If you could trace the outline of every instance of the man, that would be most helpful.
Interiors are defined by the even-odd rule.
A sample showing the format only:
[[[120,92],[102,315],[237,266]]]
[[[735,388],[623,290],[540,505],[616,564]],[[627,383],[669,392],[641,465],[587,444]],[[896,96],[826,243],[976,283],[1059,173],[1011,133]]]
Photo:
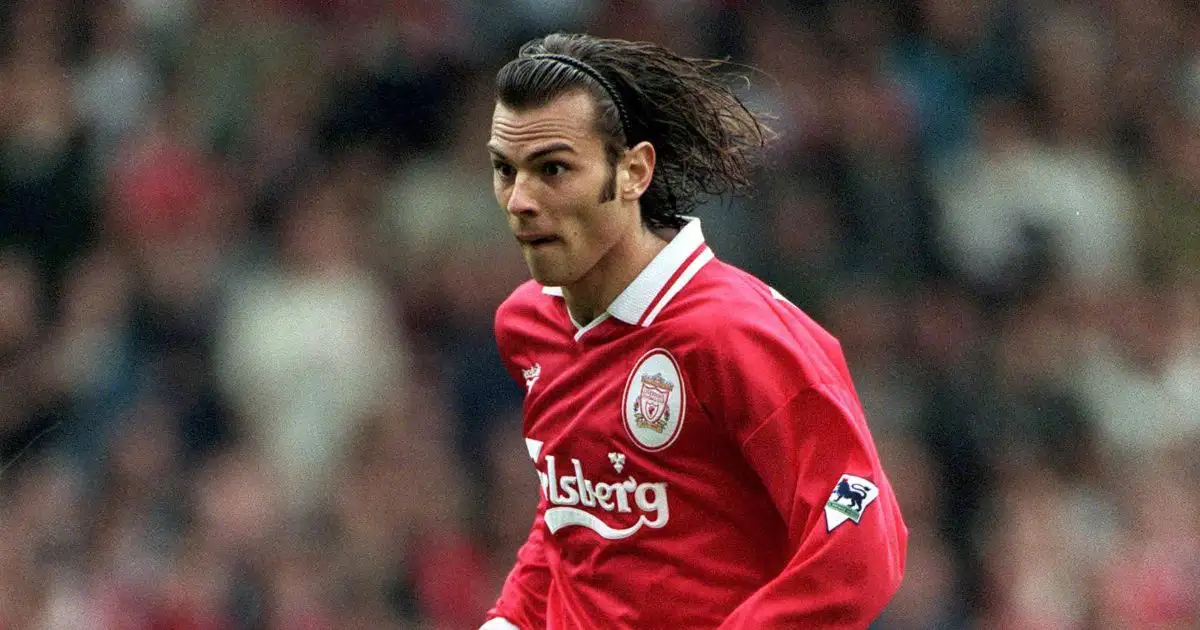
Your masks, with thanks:
[[[881,611],[902,580],[907,533],[836,341],[768,285],[713,257],[696,220],[683,217],[705,193],[738,192],[750,184],[752,159],[770,134],[705,63],[683,58],[653,45],[558,33],[529,43],[499,73],[490,142],[496,194],[533,277],[499,306],[496,336],[507,369],[526,389],[523,432],[542,486],[537,518],[484,628],[864,628]]]

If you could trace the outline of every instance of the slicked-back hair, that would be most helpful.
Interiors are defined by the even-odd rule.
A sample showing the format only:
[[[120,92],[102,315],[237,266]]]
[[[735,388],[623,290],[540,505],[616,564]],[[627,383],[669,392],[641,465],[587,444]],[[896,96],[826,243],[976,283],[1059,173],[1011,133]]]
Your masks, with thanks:
[[[523,44],[517,57],[501,68],[496,77],[496,99],[506,107],[520,109],[540,107],[569,92],[582,89],[591,95],[596,105],[596,130],[603,140],[610,167],[615,165],[625,149],[647,140],[656,148],[656,167],[650,186],[641,197],[642,222],[652,228],[679,228],[704,196],[745,192],[752,184],[753,170],[761,148],[772,138],[772,132],[734,93],[718,71],[724,62],[682,57],[656,44],[595,37],[583,34],[555,33]],[[615,179],[611,177],[601,201],[611,200],[615,194]]]

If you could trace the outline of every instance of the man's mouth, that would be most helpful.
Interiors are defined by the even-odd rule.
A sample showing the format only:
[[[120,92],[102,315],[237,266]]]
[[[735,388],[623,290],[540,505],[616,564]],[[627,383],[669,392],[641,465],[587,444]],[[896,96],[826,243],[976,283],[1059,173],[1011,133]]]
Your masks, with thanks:
[[[528,236],[518,236],[517,239],[522,245],[537,247],[553,243],[559,241],[558,237],[551,235],[530,235]]]

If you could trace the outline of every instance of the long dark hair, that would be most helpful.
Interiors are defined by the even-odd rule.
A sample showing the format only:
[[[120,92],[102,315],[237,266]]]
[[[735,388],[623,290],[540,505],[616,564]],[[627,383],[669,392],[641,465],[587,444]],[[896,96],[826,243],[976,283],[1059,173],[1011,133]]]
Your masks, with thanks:
[[[718,72],[724,61],[685,58],[652,43],[599,38],[582,34],[555,33],[523,44],[517,58],[506,64],[496,76],[497,101],[511,108],[538,107],[571,90],[586,89],[597,103],[597,123],[610,163],[614,166],[624,149],[648,140],[656,149],[657,161],[653,180],[641,199],[642,221],[651,228],[679,228],[703,196],[744,192],[751,186],[755,163],[760,150],[774,134],[736,95]]]

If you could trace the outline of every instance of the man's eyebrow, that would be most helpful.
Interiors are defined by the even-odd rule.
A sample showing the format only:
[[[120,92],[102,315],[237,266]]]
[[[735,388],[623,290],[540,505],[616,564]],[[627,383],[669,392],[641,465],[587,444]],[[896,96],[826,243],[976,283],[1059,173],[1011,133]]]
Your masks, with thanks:
[[[526,161],[534,161],[553,153],[564,151],[574,153],[576,152],[575,148],[567,142],[557,142],[539,149],[529,154]],[[511,161],[499,148],[494,145],[489,143],[487,148],[491,154],[495,157],[505,161]]]
[[[498,147],[493,144],[489,142],[487,145],[487,149],[492,156],[498,158],[508,161],[507,157]]]

